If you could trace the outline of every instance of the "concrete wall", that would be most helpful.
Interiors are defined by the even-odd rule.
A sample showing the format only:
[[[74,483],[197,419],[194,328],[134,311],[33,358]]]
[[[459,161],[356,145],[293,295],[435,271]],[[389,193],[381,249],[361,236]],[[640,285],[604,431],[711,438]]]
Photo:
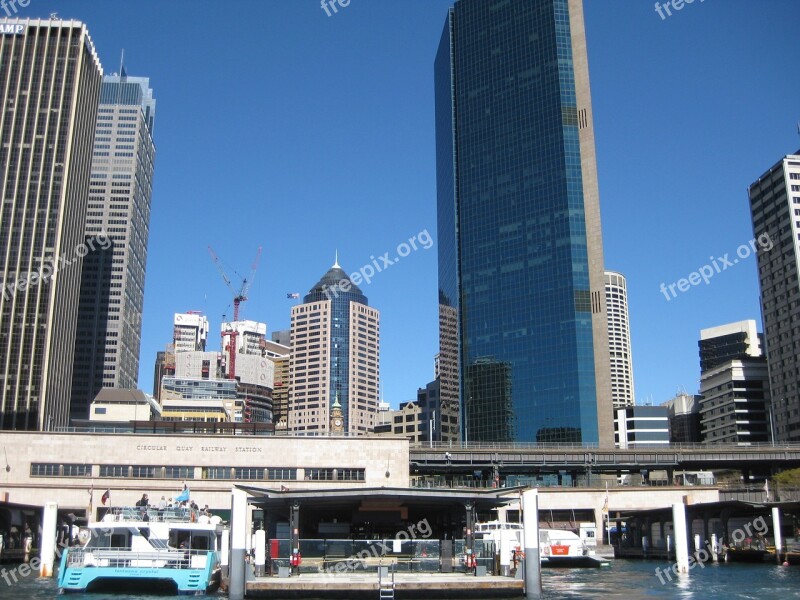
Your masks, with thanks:
[[[355,439],[345,438],[307,438],[259,436],[222,436],[2,432],[0,443],[7,451],[9,469],[0,475],[0,497],[7,493],[7,502],[41,506],[48,501],[58,502],[59,508],[86,509],[91,499],[94,509],[101,505],[101,495],[110,488],[112,505],[132,505],[145,493],[156,503],[161,496],[174,497],[183,489],[184,479],[99,478],[100,465],[188,466],[193,468],[194,478],[186,480],[192,499],[202,506],[207,504],[213,509],[230,509],[230,490],[235,483],[279,490],[282,485],[290,489],[326,488],[407,487],[409,482],[409,445],[407,440],[386,438]],[[297,469],[297,481],[214,480],[202,479],[203,467],[276,467]],[[92,464],[92,477],[31,477],[31,463]],[[305,481],[306,468],[365,468],[365,481]]]

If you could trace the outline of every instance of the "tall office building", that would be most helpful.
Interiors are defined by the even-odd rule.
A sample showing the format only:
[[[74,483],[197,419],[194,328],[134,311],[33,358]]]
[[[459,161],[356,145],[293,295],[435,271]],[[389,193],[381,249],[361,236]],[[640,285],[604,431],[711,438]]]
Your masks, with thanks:
[[[588,67],[581,0],[458,0],[449,11],[435,62],[440,322],[440,369],[459,373],[464,441],[597,442],[612,448],[614,441],[605,301],[603,255]],[[448,348],[454,335],[458,341],[456,353]],[[454,326],[447,323],[449,314],[456,317]]]
[[[161,401],[162,383],[164,377],[171,377],[176,375],[176,353],[193,352],[204,352],[206,348],[209,329],[208,319],[199,311],[189,311],[185,313],[175,313],[173,321],[173,342],[167,345],[166,350],[157,352],[154,368],[154,376],[153,395],[157,401]],[[213,377],[220,377],[223,375],[213,375]]]
[[[82,260],[91,247],[84,238],[93,143],[102,75],[102,68],[85,24],[70,20],[0,19],[0,139],[0,192],[4,201],[0,218],[0,258],[3,290],[0,296],[0,429],[47,429],[68,424]]]
[[[367,298],[340,267],[337,261],[304,298],[303,303],[292,307],[291,324],[290,380],[288,430],[300,433],[327,433],[331,431],[331,410],[336,402],[341,405],[344,431],[350,434],[365,434],[372,431],[377,421],[379,398],[379,311],[369,306]]]
[[[748,320],[701,330],[699,345],[701,368],[700,395],[700,417],[702,442],[713,444],[744,444],[770,441],[769,403],[770,395],[767,361],[761,350],[761,336],[757,333],[755,320]]]
[[[788,442],[800,442],[800,365],[800,287],[800,232],[800,151],[793,155],[786,155],[749,187],[749,194],[753,231],[758,244],[757,260],[761,295],[761,308],[769,372],[775,441]]]
[[[146,265],[155,149],[153,138],[155,102],[148,78],[128,77],[123,68],[121,75],[104,76],[101,89],[93,154],[87,218],[85,230],[87,238],[106,242],[84,258],[73,379],[71,414],[72,418],[87,418],[90,403],[102,387],[132,389],[137,387]]]
[[[274,364],[273,397],[273,419],[277,430],[286,430],[288,426],[289,389],[290,385],[290,347],[279,342],[268,340],[265,344],[265,356]],[[290,343],[289,336],[287,331],[286,342]],[[276,337],[273,331],[272,340]]]
[[[195,351],[204,351],[206,348],[209,325],[208,318],[198,311],[190,311],[186,313],[175,313],[174,318],[173,338],[174,352]]]
[[[258,356],[262,356],[265,352],[267,324],[249,320],[241,320],[239,321],[223,322],[220,327],[222,342],[222,347],[225,351],[226,359],[230,364],[231,339],[233,332],[236,332],[235,343],[236,346],[235,351],[237,356],[241,354]],[[226,369],[228,373],[230,371],[231,365],[227,364]]]
[[[605,293],[607,313],[612,403],[615,411],[635,404],[631,343],[626,280],[622,274],[611,271],[605,271]]]
[[[673,398],[661,404],[668,409],[670,436],[670,443],[680,444],[697,443],[702,442],[700,412],[700,402],[703,396],[697,395],[690,395],[684,392],[680,392]]]

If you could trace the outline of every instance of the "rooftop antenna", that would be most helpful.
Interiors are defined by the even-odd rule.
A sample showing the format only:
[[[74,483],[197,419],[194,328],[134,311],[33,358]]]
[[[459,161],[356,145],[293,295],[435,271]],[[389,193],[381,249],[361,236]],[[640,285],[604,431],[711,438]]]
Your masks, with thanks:
[[[59,19],[58,14],[57,12],[53,12],[51,13],[50,14],[50,20],[57,20]]]
[[[335,254],[335,262],[332,268],[341,268],[338,262],[338,249],[336,249]]]

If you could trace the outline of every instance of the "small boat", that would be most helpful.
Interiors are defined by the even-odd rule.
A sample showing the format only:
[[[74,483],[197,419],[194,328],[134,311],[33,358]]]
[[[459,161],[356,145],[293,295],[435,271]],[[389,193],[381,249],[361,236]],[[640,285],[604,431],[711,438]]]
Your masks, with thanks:
[[[594,555],[594,547],[586,544],[583,538],[572,531],[555,529],[539,529],[541,567],[557,568],[593,568],[610,565],[610,562]],[[508,546],[512,548],[524,548],[524,533],[522,524],[496,521],[475,524],[475,539],[487,539],[495,542],[496,552],[499,552],[504,540],[508,540]]]
[[[112,508],[99,522],[91,523],[79,533],[80,545],[66,549],[62,555],[58,575],[58,588],[64,592],[90,592],[122,590],[128,593],[135,588],[177,594],[200,594],[213,591],[219,587],[221,574],[220,558],[221,534],[220,518],[206,516],[195,510],[182,508],[166,509],[131,507]]]
[[[578,534],[568,530],[548,529],[539,529],[539,537],[540,555],[542,568],[594,568],[610,565],[608,561],[594,555],[593,549],[587,546]]]

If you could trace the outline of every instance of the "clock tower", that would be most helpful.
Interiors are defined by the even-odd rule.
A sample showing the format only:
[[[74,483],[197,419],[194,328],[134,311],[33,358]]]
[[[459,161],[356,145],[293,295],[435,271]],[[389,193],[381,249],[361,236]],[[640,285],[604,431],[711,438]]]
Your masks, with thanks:
[[[331,433],[344,433],[344,421],[342,408],[338,400],[338,392],[337,392],[334,403],[331,408],[330,415],[330,429]]]

